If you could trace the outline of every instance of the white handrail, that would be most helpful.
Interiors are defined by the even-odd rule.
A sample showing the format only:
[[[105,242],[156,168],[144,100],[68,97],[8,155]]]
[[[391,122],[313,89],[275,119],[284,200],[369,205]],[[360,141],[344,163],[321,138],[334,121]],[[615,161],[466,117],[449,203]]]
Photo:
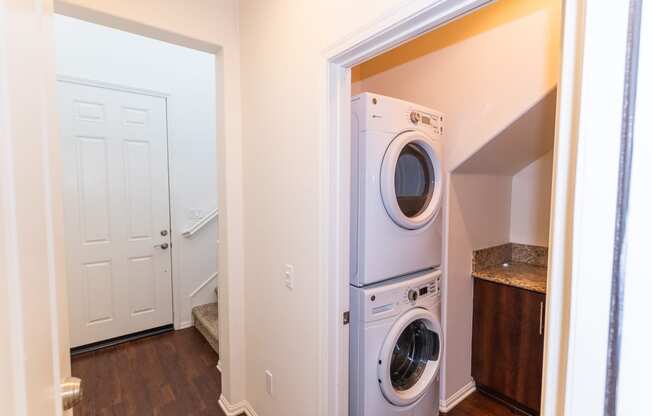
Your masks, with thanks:
[[[218,216],[218,210],[219,209],[215,208],[181,234],[185,237],[190,238],[191,237]]]

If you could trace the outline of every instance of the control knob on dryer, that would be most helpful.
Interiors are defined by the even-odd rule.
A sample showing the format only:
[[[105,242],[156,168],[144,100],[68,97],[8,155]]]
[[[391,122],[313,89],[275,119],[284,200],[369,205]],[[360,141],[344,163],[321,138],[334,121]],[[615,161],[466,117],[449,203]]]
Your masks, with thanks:
[[[415,290],[414,289],[410,289],[408,292],[408,299],[412,302],[416,302],[417,298],[418,298],[418,292]]]

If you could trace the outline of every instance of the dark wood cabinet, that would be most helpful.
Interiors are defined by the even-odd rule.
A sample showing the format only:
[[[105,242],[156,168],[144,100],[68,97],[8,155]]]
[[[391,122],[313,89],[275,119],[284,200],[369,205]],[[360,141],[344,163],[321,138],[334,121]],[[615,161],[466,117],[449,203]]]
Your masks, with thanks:
[[[532,414],[540,414],[543,355],[543,321],[545,314],[545,294],[478,279],[474,279],[473,331],[472,337],[472,374],[479,389],[506,401]]]

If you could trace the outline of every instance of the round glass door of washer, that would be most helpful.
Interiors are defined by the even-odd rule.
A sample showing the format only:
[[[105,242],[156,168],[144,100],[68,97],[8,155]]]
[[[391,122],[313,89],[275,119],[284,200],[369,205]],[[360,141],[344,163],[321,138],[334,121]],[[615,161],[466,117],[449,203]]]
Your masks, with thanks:
[[[385,398],[392,403],[399,406],[406,406],[415,402],[426,392],[438,373],[440,364],[441,328],[439,323],[430,312],[422,308],[415,308],[407,313],[396,322],[387,337],[382,349],[378,367],[379,384]]]

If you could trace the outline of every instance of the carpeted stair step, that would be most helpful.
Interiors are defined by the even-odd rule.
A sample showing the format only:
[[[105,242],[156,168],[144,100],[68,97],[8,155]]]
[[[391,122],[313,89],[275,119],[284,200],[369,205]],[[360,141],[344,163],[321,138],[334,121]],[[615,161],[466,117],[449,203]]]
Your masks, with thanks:
[[[218,331],[218,303],[210,303],[203,305],[197,306],[192,309],[192,313],[196,329],[203,335],[214,350],[219,354]]]

